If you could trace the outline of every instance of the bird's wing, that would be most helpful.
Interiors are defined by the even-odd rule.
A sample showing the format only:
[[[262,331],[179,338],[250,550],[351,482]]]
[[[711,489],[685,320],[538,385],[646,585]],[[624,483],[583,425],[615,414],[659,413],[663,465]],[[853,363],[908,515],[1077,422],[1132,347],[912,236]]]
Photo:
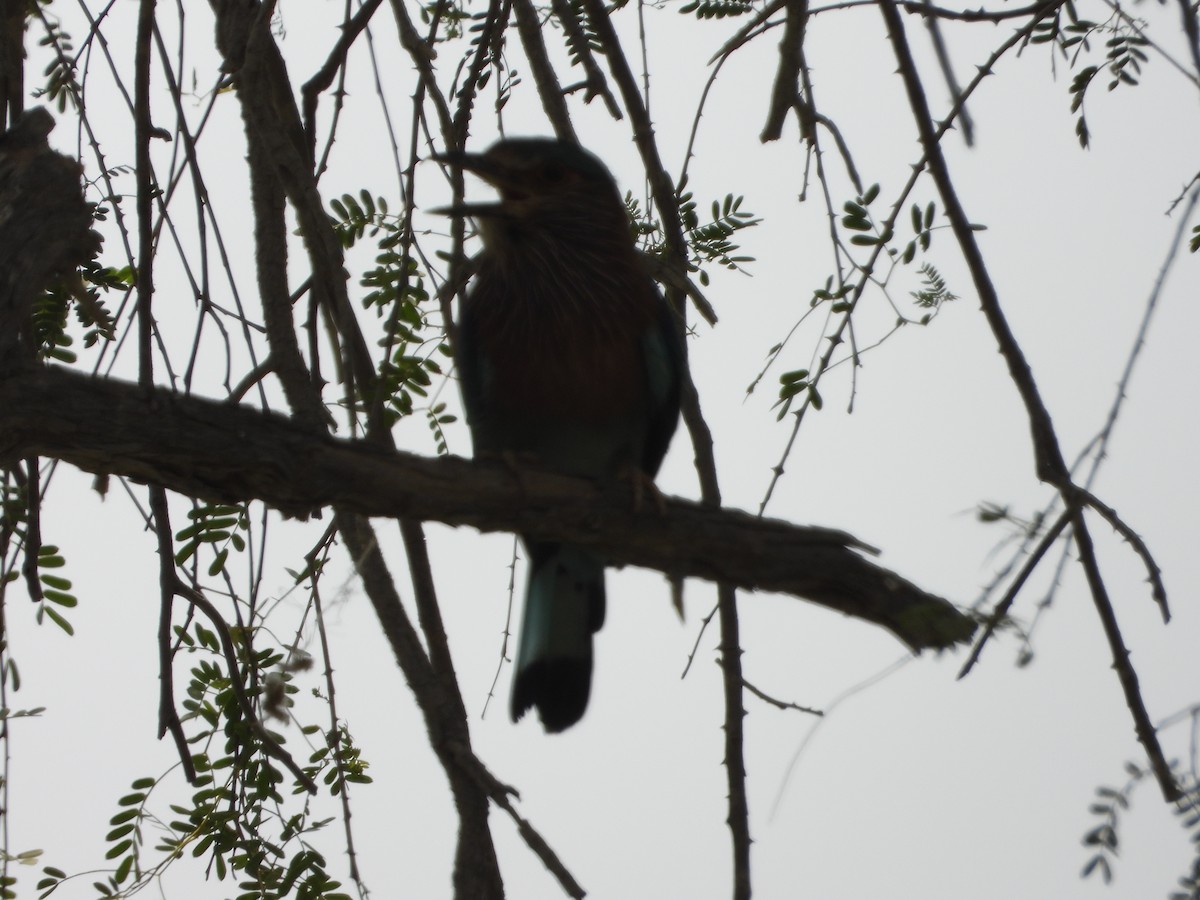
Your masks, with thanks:
[[[680,406],[681,385],[685,363],[685,352],[676,316],[662,295],[656,295],[656,317],[641,339],[649,401],[647,428],[642,464],[643,471],[652,476],[656,474],[676,428]]]

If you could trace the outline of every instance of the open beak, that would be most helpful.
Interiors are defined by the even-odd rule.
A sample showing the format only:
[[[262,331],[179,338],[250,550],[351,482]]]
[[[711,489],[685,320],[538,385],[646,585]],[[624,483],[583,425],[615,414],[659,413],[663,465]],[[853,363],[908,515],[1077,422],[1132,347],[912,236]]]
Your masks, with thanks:
[[[503,179],[503,172],[497,164],[484,154],[459,152],[433,153],[429,158],[437,162],[474,174],[492,186],[497,186]],[[503,206],[500,202],[478,203],[461,202],[450,206],[434,208],[426,211],[433,214],[452,216],[494,217],[506,213]]]
[[[434,153],[429,158],[442,164],[477,174],[489,183],[493,183],[493,178],[500,176],[499,168],[485,153],[449,152],[447,153]]]

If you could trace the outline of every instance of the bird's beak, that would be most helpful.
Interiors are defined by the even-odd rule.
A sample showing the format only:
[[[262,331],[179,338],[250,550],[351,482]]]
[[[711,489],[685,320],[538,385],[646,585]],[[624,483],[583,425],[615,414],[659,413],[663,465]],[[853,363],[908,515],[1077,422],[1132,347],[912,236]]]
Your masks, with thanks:
[[[464,203],[432,208],[425,211],[431,214],[452,217],[497,217],[507,213],[501,204],[497,202],[491,203]]]
[[[459,152],[433,153],[429,158],[434,161],[474,174],[492,186],[498,186],[503,180],[504,172],[487,154]],[[451,216],[495,217],[507,212],[500,202],[482,203],[470,203],[462,202],[454,205],[426,210],[432,214]]]
[[[449,152],[431,154],[430,159],[448,166],[475,173],[491,184],[494,178],[499,176],[499,167],[486,154],[461,152]]]

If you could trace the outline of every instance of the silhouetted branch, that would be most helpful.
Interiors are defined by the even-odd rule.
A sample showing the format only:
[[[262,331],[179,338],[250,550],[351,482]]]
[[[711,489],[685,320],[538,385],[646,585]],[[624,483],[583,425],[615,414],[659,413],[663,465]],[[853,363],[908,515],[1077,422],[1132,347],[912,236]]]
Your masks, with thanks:
[[[350,49],[384,0],[366,0],[342,26],[340,35],[324,64],[301,88],[304,123],[311,151],[315,148],[316,134],[316,111],[320,94],[331,85],[337,72],[345,66]]]
[[[35,453],[63,460],[88,472],[116,474],[188,495],[225,503],[257,498],[290,516],[306,516],[333,505],[367,516],[407,517],[490,531],[521,532],[591,546],[616,565],[629,564],[756,589],[789,593],[887,628],[914,650],[946,648],[968,639],[975,624],[951,605],[860,556],[871,548],[841,531],[800,526],[669,498],[666,515],[633,514],[628,493],[607,497],[592,483],[534,469],[521,469],[519,479],[504,464],[481,464],[458,458],[429,459],[321,436],[280,416],[230,404],[141,389],[126,382],[96,379],[55,367],[13,377],[0,384],[0,461]]]
[[[801,50],[805,35],[808,18],[808,0],[787,0],[785,7],[785,29],[778,48],[779,59],[766,122],[760,136],[762,143],[779,140],[787,112],[795,107],[794,100],[799,89],[800,71],[802,64]],[[800,121],[801,134],[807,136],[813,123],[801,116]]]
[[[487,798],[455,758],[454,747],[467,747],[465,714],[460,715],[462,702],[455,685],[453,694],[447,690],[453,685],[453,676],[440,677],[422,646],[419,635],[405,611],[370,524],[364,516],[342,509],[335,511],[335,521],[398,663],[420,706],[429,734],[430,743],[446,773],[459,815],[460,831],[457,843],[453,878],[457,900],[499,900],[504,894],[493,842],[487,827]]]
[[[964,142],[968,148],[974,146],[974,129],[972,120],[962,98],[962,92],[957,79],[941,29],[940,19],[935,13],[925,17],[925,22],[940,67],[953,103],[959,106],[959,118],[961,125]],[[927,7],[933,9],[933,4],[928,2]]]
[[[1064,512],[1041,538],[1037,545],[1029,555],[1001,599],[987,618],[967,660],[961,668],[958,677],[963,678],[969,673],[979,659],[984,647],[995,631],[999,624],[1003,621],[1016,598],[1030,576],[1040,563],[1045,554],[1057,540],[1071,519],[1071,512]]]
[[[566,89],[570,91],[582,87],[585,91],[585,102],[590,103],[597,95],[601,98],[613,119],[621,120],[623,115],[609,88],[603,72],[597,62],[592,48],[591,41],[571,0],[551,0],[551,7],[563,30],[569,49],[585,73],[585,80],[582,84]]]
[[[558,138],[568,141],[578,143],[563,91],[547,52],[538,13],[531,0],[513,0],[513,10],[516,29],[533,75],[542,107]]]
[[[1178,800],[1182,794],[1165,758],[1148,713],[1098,565],[1081,506],[1080,490],[1072,482],[1053,425],[1029,366],[1001,308],[999,298],[984,261],[971,224],[956,193],[937,135],[921,81],[912,57],[901,17],[891,0],[880,0],[879,5],[895,54],[930,171],[975,286],[985,318],[989,324],[1029,418],[1038,478],[1056,487],[1073,512],[1074,537],[1096,610],[1103,626],[1117,672],[1139,741],[1143,744],[1163,794],[1168,801]]]
[[[255,735],[264,754],[279,761],[311,795],[317,792],[316,783],[298,765],[290,754],[269,734],[256,715],[241,679],[236,649],[227,623],[215,606],[201,593],[176,580],[172,588],[175,594],[184,598],[208,618],[220,640],[222,653],[229,671],[230,685],[249,730]]]
[[[721,652],[723,675],[725,758],[728,785],[729,823],[733,840],[733,900],[745,900],[751,895],[750,846],[742,726],[745,714],[741,685],[743,680],[734,587],[746,582],[717,576],[720,619],[722,625]],[[668,264],[683,269],[687,266],[687,246],[674,184],[662,162],[649,113],[603,0],[582,0],[630,119],[634,140],[639,149],[652,198],[660,216]],[[711,432],[700,408],[699,396],[688,369],[682,388],[682,416],[692,441],[703,503],[710,508],[722,505]],[[683,316],[685,309],[681,291],[669,287],[666,295],[669,303]],[[683,574],[677,562],[666,558],[664,571],[673,578]]]

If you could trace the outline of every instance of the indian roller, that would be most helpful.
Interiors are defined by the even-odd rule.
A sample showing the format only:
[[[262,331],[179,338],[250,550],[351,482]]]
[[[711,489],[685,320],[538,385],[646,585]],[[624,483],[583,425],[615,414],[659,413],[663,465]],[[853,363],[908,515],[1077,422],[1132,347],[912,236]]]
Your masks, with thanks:
[[[467,420],[476,456],[525,457],[560,473],[606,482],[621,478],[633,479],[636,494],[652,483],[677,425],[684,354],[678,320],[656,287],[636,249],[626,208],[612,175],[597,157],[575,144],[548,138],[509,138],[480,153],[446,154],[438,159],[474,174],[499,191],[499,202],[462,204],[444,211],[476,219],[484,245],[472,284],[459,311],[455,355]],[[511,713],[514,723],[533,707],[547,732],[561,732],[581,719],[588,703],[593,662],[593,635],[605,621],[605,561],[588,548],[522,536],[530,565],[514,673]]]

